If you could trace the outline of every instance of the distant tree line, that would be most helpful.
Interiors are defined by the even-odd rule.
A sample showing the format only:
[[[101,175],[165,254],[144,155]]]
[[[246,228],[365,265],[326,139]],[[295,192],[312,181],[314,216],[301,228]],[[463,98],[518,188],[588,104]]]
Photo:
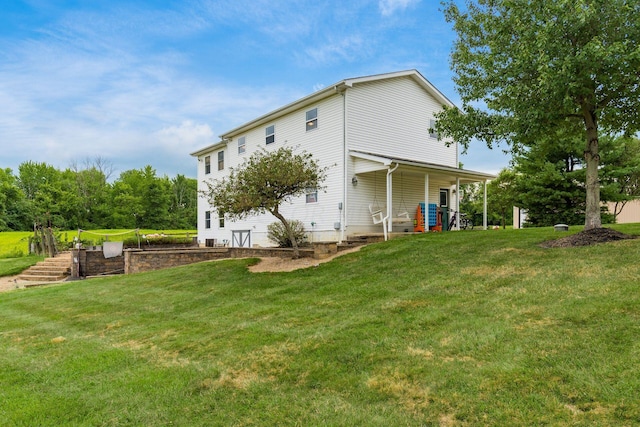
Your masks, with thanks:
[[[0,169],[0,231],[31,231],[36,224],[62,229],[113,229],[117,228],[194,229],[197,225],[197,181],[179,174],[173,178],[158,176],[151,166],[122,172],[116,180],[110,181],[113,170],[113,166],[102,158],[84,161],[81,166],[75,164],[62,171],[48,164],[29,161],[20,164],[16,175],[10,168]]]

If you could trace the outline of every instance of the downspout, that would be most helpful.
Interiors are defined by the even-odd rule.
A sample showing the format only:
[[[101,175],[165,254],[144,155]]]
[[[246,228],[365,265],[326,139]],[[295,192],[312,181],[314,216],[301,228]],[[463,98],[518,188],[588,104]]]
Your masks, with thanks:
[[[387,211],[386,215],[383,219],[383,229],[385,241],[388,240],[388,230],[392,230],[392,173],[400,166],[397,163],[392,169],[391,164],[388,168],[386,178],[386,199]]]
[[[348,184],[348,156],[346,138],[346,88],[341,90],[336,85],[335,89],[343,98],[342,136],[343,150],[343,197],[343,208],[341,212],[341,219],[340,242],[344,241],[346,237],[345,232],[347,227],[348,209],[348,200],[347,193],[349,189]]]

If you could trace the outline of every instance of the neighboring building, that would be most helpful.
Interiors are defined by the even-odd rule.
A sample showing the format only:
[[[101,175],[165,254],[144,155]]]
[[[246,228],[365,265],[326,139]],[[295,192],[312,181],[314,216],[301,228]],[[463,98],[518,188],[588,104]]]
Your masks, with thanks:
[[[640,223],[640,199],[634,199],[627,202],[622,208],[618,214],[616,218],[616,223],[620,224],[631,223]],[[608,202],[607,207],[609,212],[612,213],[616,210],[616,204],[613,202]]]
[[[493,175],[460,169],[458,145],[439,140],[434,130],[434,114],[446,106],[455,106],[416,70],[411,70],[344,80],[258,118],[221,135],[221,141],[190,154],[198,159],[198,181],[200,190],[206,190],[205,181],[218,179],[228,174],[229,168],[240,164],[254,152],[262,148],[270,149],[286,145],[311,153],[321,166],[330,166],[324,192],[312,193],[283,204],[281,211],[288,218],[303,221],[312,241],[343,241],[350,235],[396,231],[413,231],[417,209],[425,200],[445,212],[458,210],[459,200],[457,188],[460,184],[492,180]],[[198,237],[201,244],[229,242],[232,246],[273,245],[267,238],[267,225],[278,220],[269,214],[257,216],[234,222],[219,216],[216,210],[201,195],[198,204]],[[436,223],[433,211],[425,223],[432,225]],[[442,221],[445,227],[448,220],[446,216]],[[426,217],[431,209],[426,209]]]

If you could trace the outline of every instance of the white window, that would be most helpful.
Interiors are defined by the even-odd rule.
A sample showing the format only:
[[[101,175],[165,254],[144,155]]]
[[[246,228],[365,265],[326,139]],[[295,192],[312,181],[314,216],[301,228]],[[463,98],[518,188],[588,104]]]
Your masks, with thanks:
[[[270,144],[274,142],[275,142],[275,127],[276,126],[272,125],[266,128],[266,144]]]
[[[246,137],[242,137],[238,138],[238,154],[244,154],[246,151]]]
[[[219,171],[224,169],[224,151],[220,151],[219,153],[218,151],[218,169]]]
[[[436,131],[436,123],[435,119],[430,119],[429,130],[429,135],[432,139],[433,138],[439,139],[439,136]]]
[[[205,214],[205,227],[206,229],[210,229],[211,227],[211,211],[206,211]]]
[[[306,112],[306,129],[307,131],[318,128],[317,108],[312,109]]]
[[[205,165],[205,174],[210,174],[211,170],[211,160],[210,156],[206,156],[204,159]]]
[[[311,191],[307,192],[306,197],[306,203],[317,203],[318,199],[318,195],[317,190],[315,191]]]
[[[219,221],[218,225],[220,229],[225,228],[225,219],[224,214],[222,214],[219,216],[218,223]]]

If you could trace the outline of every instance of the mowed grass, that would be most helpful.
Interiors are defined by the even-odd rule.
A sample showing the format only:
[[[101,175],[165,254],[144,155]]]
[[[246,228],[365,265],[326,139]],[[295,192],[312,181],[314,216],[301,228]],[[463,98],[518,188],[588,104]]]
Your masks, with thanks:
[[[422,235],[372,245],[319,266],[290,273],[250,273],[246,267],[257,260],[227,260],[135,275],[87,280],[0,294],[0,424],[22,426],[117,426],[126,425],[227,426],[273,425],[336,426],[499,426],[522,425],[631,426],[640,424],[640,263],[640,240],[622,241],[590,247],[543,249],[537,243],[562,236],[549,229],[456,232]],[[627,233],[640,234],[640,225],[614,227]]]

